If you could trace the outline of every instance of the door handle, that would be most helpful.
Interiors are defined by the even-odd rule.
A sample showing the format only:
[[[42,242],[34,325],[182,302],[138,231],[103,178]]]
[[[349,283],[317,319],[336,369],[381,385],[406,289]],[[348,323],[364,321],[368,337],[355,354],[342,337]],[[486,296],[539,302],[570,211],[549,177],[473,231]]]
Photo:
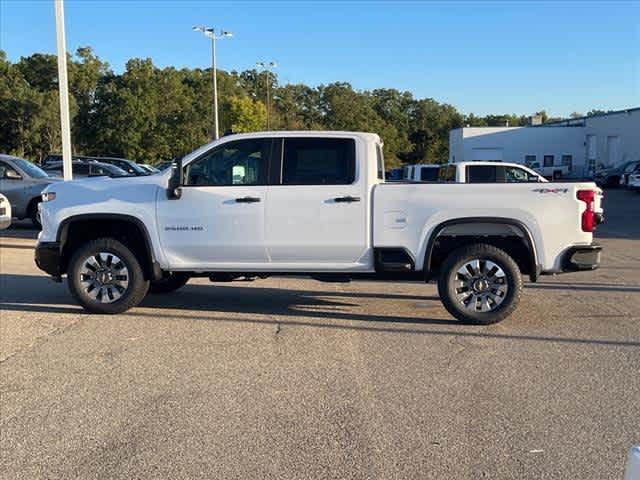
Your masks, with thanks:
[[[238,203],[256,203],[261,201],[261,199],[257,197],[253,197],[247,196],[245,197],[237,198],[234,200]]]
[[[346,196],[342,196],[344,197],[337,197],[333,200],[337,203],[345,203],[358,202],[360,201],[360,197]]]

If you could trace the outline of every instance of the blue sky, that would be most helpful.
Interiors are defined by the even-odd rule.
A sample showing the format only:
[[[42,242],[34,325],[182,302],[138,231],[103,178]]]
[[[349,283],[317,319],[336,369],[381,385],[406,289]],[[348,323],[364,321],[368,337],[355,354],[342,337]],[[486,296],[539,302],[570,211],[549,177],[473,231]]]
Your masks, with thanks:
[[[235,37],[218,43],[218,63],[221,68],[241,70],[253,67],[258,60],[277,60],[279,80],[283,83],[303,82],[312,85],[345,80],[360,89],[388,87],[411,91],[418,98],[429,97],[452,104],[463,112],[529,114],[543,108],[553,115],[567,115],[574,111],[585,112],[592,108],[617,109],[640,105],[640,1],[612,2],[506,2],[305,2],[254,2],[83,0],[66,0],[67,49],[89,45],[118,72],[130,57],[151,57],[157,66],[206,67],[210,61],[208,41],[190,29],[195,24],[214,25],[233,31]],[[0,0],[0,46],[12,61],[35,52],[55,52],[54,0]]]

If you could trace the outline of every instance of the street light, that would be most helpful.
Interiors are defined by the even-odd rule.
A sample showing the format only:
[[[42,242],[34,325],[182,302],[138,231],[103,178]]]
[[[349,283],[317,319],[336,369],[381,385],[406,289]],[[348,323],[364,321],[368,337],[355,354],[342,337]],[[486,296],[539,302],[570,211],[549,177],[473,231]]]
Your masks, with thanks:
[[[262,68],[267,72],[266,89],[266,101],[267,123],[267,130],[269,130],[269,122],[270,100],[270,80],[272,69],[278,66],[276,62],[272,61],[268,63],[260,61],[255,64],[260,68]]]
[[[194,26],[192,30],[201,32],[206,37],[211,39],[212,53],[212,67],[213,89],[214,128],[214,140],[219,138],[218,117],[217,86],[216,71],[216,41],[225,37],[232,37],[233,35],[231,32],[222,30],[215,31],[214,27],[198,26]]]
[[[67,70],[66,43],[63,0],[54,0],[55,9],[56,29],[57,51],[58,75],[58,82],[60,105],[61,129],[61,136],[63,163],[63,177],[65,181],[72,180],[72,155],[71,146],[70,123]]]

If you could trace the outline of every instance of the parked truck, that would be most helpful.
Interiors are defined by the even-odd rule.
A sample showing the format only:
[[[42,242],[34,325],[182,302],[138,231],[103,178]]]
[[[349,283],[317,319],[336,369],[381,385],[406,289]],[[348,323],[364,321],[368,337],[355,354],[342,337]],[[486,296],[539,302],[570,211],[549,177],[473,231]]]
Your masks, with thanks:
[[[602,215],[600,190],[592,183],[523,183],[503,184],[421,183],[385,182],[382,144],[377,134],[366,133],[305,131],[230,135],[209,144],[175,162],[169,170],[157,175],[114,180],[109,178],[62,182],[46,188],[40,208],[43,225],[35,252],[36,265],[57,279],[65,275],[72,295],[88,312],[118,313],[138,305],[149,290],[166,293],[182,287],[192,276],[207,277],[214,281],[263,278],[270,275],[308,275],[323,281],[346,281],[358,278],[436,280],[443,304],[452,315],[466,322],[490,325],[512,314],[521,298],[523,274],[534,282],[542,275],[598,268],[602,248],[593,242],[593,232]]]

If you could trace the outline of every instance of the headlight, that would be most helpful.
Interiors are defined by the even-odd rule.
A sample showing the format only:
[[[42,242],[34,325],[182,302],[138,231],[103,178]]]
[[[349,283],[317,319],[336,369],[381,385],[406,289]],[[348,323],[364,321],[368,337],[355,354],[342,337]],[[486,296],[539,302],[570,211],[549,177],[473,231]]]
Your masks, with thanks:
[[[56,196],[56,193],[54,192],[44,192],[41,194],[41,198],[42,202],[46,202],[55,200]]]

